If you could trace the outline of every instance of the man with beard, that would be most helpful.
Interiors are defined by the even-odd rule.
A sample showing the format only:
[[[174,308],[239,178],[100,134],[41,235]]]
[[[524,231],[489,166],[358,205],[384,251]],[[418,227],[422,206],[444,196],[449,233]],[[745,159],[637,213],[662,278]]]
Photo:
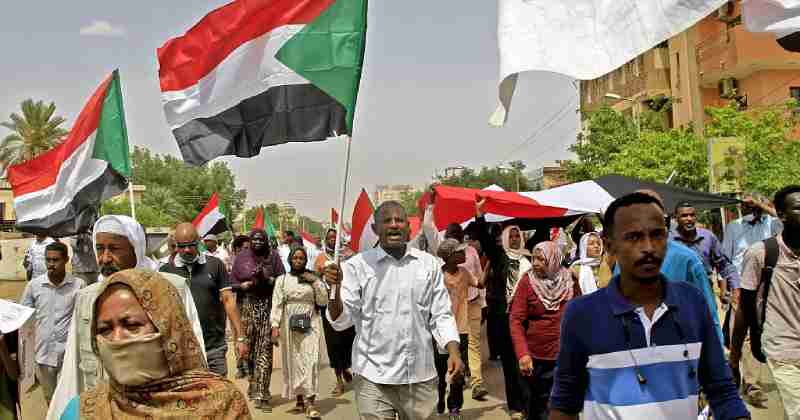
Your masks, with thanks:
[[[775,195],[774,204],[783,226],[783,231],[777,236],[755,244],[746,251],[743,263],[741,301],[736,314],[730,358],[732,367],[738,368],[742,359],[742,348],[748,329],[760,322],[763,329],[761,337],[762,351],[777,386],[787,419],[800,419],[800,347],[800,315],[798,311],[800,271],[800,207],[800,186],[794,185],[783,188]],[[772,254],[772,262],[768,263],[768,254]],[[768,270],[766,265],[775,265]]]
[[[721,420],[750,419],[749,414],[737,392],[708,308],[701,293],[684,282],[666,278],[660,270],[667,253],[668,231],[661,202],[648,194],[634,193],[614,200],[604,215],[607,251],[616,257],[620,272],[605,289],[575,299],[567,307],[562,320],[560,346],[550,403],[552,420],[577,419],[580,412],[585,420],[616,418],[659,420],[696,418],[700,387],[709,401],[714,418]]]
[[[275,279],[284,273],[284,267],[277,252],[272,252],[265,230],[255,229],[250,234],[250,248],[242,250],[237,257],[232,270],[232,282],[235,286],[242,310],[245,339],[250,345],[249,355],[240,358],[240,365],[244,364],[243,368],[249,375],[248,397],[254,402],[256,408],[264,412],[271,412],[270,378],[272,373],[273,351],[271,339],[270,311]]]
[[[341,265],[332,264],[325,267],[325,279],[334,291],[325,313],[334,329],[342,331],[354,325],[356,332],[353,353],[354,390],[357,410],[361,419],[424,419],[429,417],[435,409],[438,377],[434,365],[434,353],[448,354],[447,377],[457,382],[463,373],[463,363],[460,354],[460,339],[440,265],[434,256],[409,246],[408,241],[410,229],[406,212],[401,204],[395,201],[386,201],[376,209],[372,228],[379,238],[379,246],[356,255]],[[431,346],[431,335],[437,345]]]
[[[739,288],[739,274],[727,256],[723,254],[720,242],[714,233],[707,229],[696,226],[697,218],[697,213],[692,203],[684,202],[678,204],[675,208],[674,215],[677,225],[670,233],[670,239],[678,242],[692,249],[701,259],[707,274],[710,278],[713,269],[717,271],[722,278],[719,286],[722,293],[730,290],[735,290]]]
[[[157,263],[145,256],[145,232],[139,223],[127,216],[107,215],[98,219],[93,228],[93,240],[100,276],[99,282],[78,291],[73,316],[70,324],[61,374],[47,416],[47,420],[58,420],[66,406],[72,398],[106,380],[106,374],[100,361],[93,351],[90,327],[93,319],[93,307],[103,280],[116,272],[133,268],[156,271]],[[204,351],[203,335],[194,301],[185,280],[179,276],[167,274],[163,276],[178,290],[195,335]]]
[[[186,279],[188,283],[197,308],[204,339],[207,358],[210,371],[224,377],[227,377],[227,363],[226,359],[227,345],[225,333],[227,318],[230,318],[238,357],[245,357],[248,352],[248,348],[241,324],[239,313],[226,269],[222,261],[212,256],[199,252],[200,237],[195,227],[190,223],[182,223],[176,226],[174,236],[176,243],[177,255],[172,262],[160,268],[160,272],[176,274]]]

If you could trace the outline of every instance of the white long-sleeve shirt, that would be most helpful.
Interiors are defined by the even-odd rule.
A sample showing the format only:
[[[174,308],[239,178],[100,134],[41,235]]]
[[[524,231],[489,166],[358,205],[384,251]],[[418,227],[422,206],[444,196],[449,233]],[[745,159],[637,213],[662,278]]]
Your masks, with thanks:
[[[341,331],[355,325],[356,336],[352,352],[352,368],[355,373],[374,383],[395,385],[419,383],[433,379],[437,375],[434,364],[434,351],[431,334],[442,353],[447,343],[459,341],[458,329],[452,312],[450,298],[444,283],[441,268],[434,256],[409,246],[403,258],[397,260],[379,247],[355,255],[342,265],[343,276],[341,294],[343,311],[337,319],[333,320],[328,310],[326,314],[334,329]]]

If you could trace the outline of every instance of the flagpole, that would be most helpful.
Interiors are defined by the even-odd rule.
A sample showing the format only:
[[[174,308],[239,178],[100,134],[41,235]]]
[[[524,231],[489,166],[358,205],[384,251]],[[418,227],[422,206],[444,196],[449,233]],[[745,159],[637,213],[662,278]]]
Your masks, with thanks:
[[[133,185],[133,181],[132,177],[129,181],[129,186],[128,190],[129,194],[129,199],[131,211],[131,216],[135,221],[136,219],[135,207],[134,198]]]
[[[344,177],[341,199],[339,216],[336,230],[337,234],[334,255],[334,260],[338,265],[340,258],[340,249],[343,235],[342,234],[343,217],[346,199],[349,174],[351,151],[351,136],[345,136],[346,142],[346,155]],[[336,300],[336,286],[332,285],[329,300]]]

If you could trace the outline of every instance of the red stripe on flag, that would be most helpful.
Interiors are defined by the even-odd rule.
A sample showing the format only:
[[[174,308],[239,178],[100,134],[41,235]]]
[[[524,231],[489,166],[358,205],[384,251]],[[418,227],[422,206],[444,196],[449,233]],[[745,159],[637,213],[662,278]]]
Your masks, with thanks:
[[[303,239],[304,240],[316,246],[318,245],[318,242],[308,233],[304,231],[301,231],[301,236]]]
[[[530,219],[560,217],[566,213],[567,209],[556,207],[544,206],[532,199],[514,192],[493,191],[443,186],[435,186],[436,196],[434,210],[434,216],[437,229],[444,231],[449,223],[463,223],[475,217],[475,203],[477,197],[487,198],[483,210],[487,213],[514,218],[526,218]]]
[[[72,129],[64,141],[52,149],[28,161],[9,167],[7,176],[15,197],[21,196],[44,189],[56,183],[58,175],[65,160],[69,159],[74,153],[97,129],[109,85],[113,77],[113,73],[100,84],[80,113]]]
[[[372,216],[374,210],[372,204],[366,191],[363,188],[354,207],[352,219],[351,242],[350,248],[358,252],[360,248],[360,244],[359,244],[363,231],[370,228],[367,224]]]
[[[205,217],[207,217],[212,211],[218,207],[218,197],[216,191],[212,196],[207,205],[203,209],[195,218],[192,223],[195,228],[197,228]]]
[[[264,228],[264,216],[263,207],[258,207],[257,210],[256,214],[255,219],[254,229],[258,229],[263,230]]]
[[[336,0],[237,0],[217,9],[207,15],[184,35],[167,41],[157,52],[160,67],[159,72],[160,84],[162,92],[183,90],[194,85],[213,70],[238,47],[279,27],[292,24],[306,24],[311,22],[332,4]]]

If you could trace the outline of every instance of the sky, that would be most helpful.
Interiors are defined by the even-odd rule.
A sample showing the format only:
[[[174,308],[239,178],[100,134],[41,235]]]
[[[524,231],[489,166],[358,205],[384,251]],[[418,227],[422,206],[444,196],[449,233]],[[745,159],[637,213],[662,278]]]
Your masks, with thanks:
[[[379,0],[370,2],[366,54],[354,129],[350,177],[345,215],[349,215],[360,188],[372,193],[378,184],[411,184],[422,188],[447,166],[491,167],[512,160],[523,160],[531,169],[571,156],[567,149],[575,140],[578,129],[578,95],[573,81],[563,75],[535,73],[521,76],[507,125],[502,128],[489,127],[487,121],[497,105],[498,66],[496,1]],[[184,33],[208,12],[228,2],[220,0],[170,1],[139,0],[134,2],[83,0],[76,2],[47,2],[35,0],[9,4],[0,35],[4,42],[3,57],[0,61],[0,120],[6,120],[25,98],[55,102],[68,128],[98,84],[115,68],[120,68],[130,144],[148,147],[154,152],[179,155],[176,143],[166,124],[161,105],[157,72],[156,49],[169,39]],[[301,213],[325,221],[331,207],[339,207],[344,172],[345,146],[341,140],[311,143],[283,145],[265,149],[254,159],[226,158],[241,188],[248,190],[248,204],[282,201],[293,202]],[[9,132],[0,128],[0,138]]]

